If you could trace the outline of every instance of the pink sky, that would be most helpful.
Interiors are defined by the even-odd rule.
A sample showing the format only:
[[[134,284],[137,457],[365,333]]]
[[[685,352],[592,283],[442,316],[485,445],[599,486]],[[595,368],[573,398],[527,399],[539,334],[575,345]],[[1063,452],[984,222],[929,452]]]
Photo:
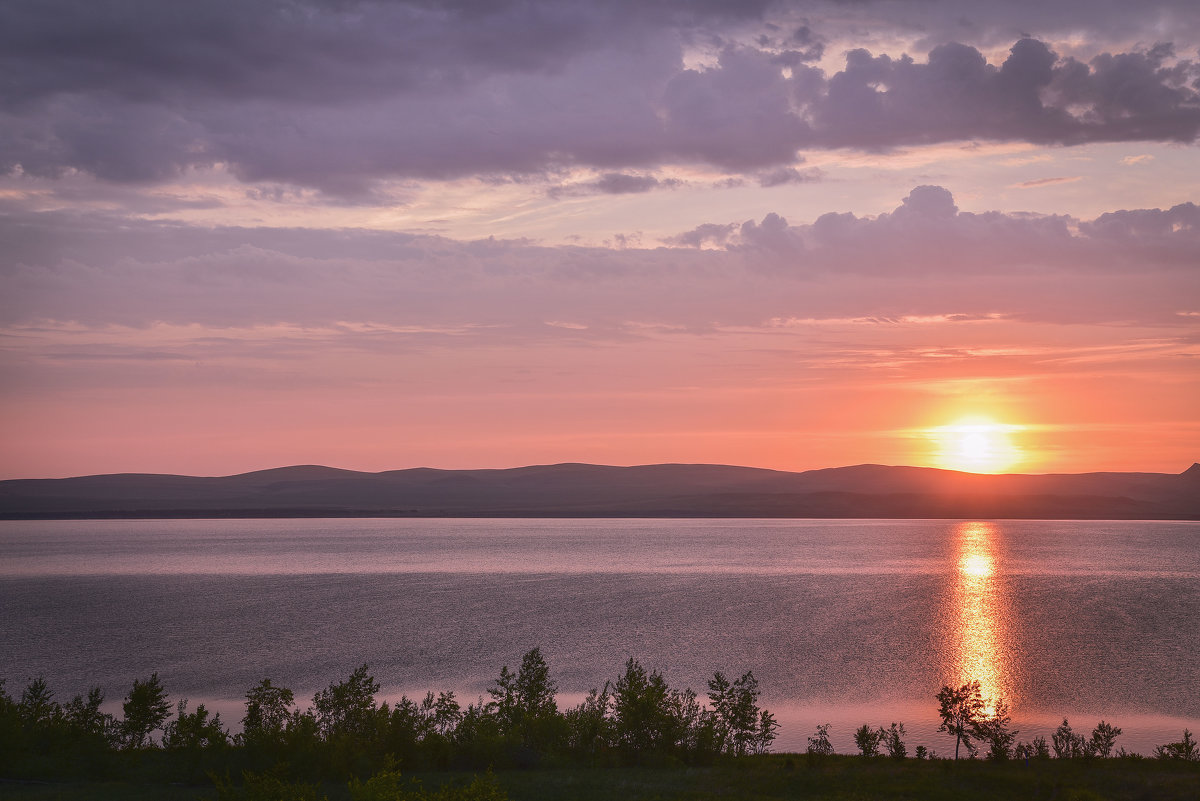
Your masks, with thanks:
[[[112,3],[63,3],[0,8],[0,101],[0,477],[49,477],[112,472],[227,474],[302,462],[358,469],[501,467],[567,461],[609,463],[716,462],[797,470],[869,462],[1032,472],[1107,470],[1181,471],[1200,458],[1200,22],[1190,2],[956,3],[956,21],[928,2],[664,4],[542,2],[480,6],[366,2],[285,15],[269,4],[215,2],[128,18]],[[969,427],[988,456],[965,454]]]

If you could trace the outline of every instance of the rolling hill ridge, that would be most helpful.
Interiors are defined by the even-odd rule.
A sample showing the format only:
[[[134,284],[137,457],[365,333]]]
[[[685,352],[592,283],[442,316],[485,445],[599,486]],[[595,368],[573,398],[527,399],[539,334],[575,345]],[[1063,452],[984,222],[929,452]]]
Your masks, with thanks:
[[[59,479],[0,480],[0,517],[5,518],[432,516],[461,517],[732,517],[1139,519],[1200,519],[1200,463],[1181,473],[975,474],[929,468],[865,465],[796,472],[718,465],[661,464],[626,467],[568,463],[501,469],[455,470],[420,468],[369,473],[312,465],[291,466],[222,477],[201,477],[155,474],[111,474]]]

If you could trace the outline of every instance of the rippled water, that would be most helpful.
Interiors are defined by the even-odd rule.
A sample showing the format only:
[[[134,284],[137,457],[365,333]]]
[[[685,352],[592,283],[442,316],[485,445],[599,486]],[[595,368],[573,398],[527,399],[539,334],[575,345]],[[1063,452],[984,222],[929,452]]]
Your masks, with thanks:
[[[133,680],[156,669],[172,695],[210,703],[236,723],[244,691],[265,676],[308,695],[367,661],[389,697],[451,688],[470,700],[484,692],[503,664],[515,665],[524,651],[540,644],[567,703],[616,675],[629,655],[663,671],[671,683],[703,691],[711,672],[753,670],[782,725],[779,748],[799,751],[817,723],[830,722],[838,750],[852,750],[852,730],[862,723],[905,722],[910,743],[948,752],[953,742],[937,732],[933,696],[941,685],[979,678],[987,694],[1007,697],[1022,738],[1050,732],[1066,715],[1085,734],[1101,717],[1125,729],[1117,744],[1144,752],[1200,724],[1200,524],[1162,522],[623,520],[222,520],[0,522],[0,675],[14,694],[33,676],[45,675],[62,700],[98,683],[118,702]]]

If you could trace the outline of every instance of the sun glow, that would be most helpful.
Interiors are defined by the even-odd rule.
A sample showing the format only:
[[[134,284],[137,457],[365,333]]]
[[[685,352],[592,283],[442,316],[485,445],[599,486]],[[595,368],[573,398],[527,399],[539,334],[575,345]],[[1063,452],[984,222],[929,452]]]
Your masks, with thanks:
[[[937,456],[940,466],[950,469],[984,473],[994,473],[1006,471],[1023,460],[1023,452],[1013,439],[1013,434],[1022,430],[1022,426],[1000,423],[985,417],[972,417],[962,419],[952,424],[931,429],[927,432],[937,447]]]

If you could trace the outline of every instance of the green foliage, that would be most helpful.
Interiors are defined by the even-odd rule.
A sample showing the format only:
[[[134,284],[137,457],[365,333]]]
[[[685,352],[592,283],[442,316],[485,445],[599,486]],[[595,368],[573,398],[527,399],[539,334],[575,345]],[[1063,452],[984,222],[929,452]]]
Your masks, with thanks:
[[[657,670],[648,672],[635,660],[631,658],[627,661],[625,671],[613,686],[613,704],[615,743],[630,755],[669,754],[679,752],[687,742],[688,724],[696,722],[699,711],[693,695],[689,698],[671,690],[664,677]]]
[[[246,692],[246,713],[242,721],[243,730],[239,736],[240,742],[248,744],[253,743],[264,743],[277,744],[282,742],[293,712],[294,696],[290,689],[273,685],[269,678],[265,678],[259,684]]]
[[[271,773],[258,774],[244,771],[242,786],[236,786],[227,778],[212,777],[217,791],[218,801],[327,801],[326,796],[320,795],[317,785],[300,782],[293,782]]]
[[[1050,759],[1050,751],[1046,738],[1040,735],[1028,743],[1022,742],[1017,745],[1014,750],[1014,756],[1019,759]]]
[[[511,737],[530,753],[551,747],[564,736],[561,716],[558,711],[555,699],[558,689],[549,675],[549,669],[539,649],[535,647],[524,655],[518,672],[513,674],[506,665],[488,693],[493,697],[488,709],[496,716],[502,735]]]
[[[568,711],[565,715],[568,749],[577,756],[593,758],[605,752],[614,738],[614,729],[611,713],[612,698],[610,692],[610,685],[607,681],[602,690],[593,689],[580,705]]]
[[[145,682],[135,680],[132,688],[123,705],[124,718],[120,725],[123,743],[127,749],[136,749],[152,745],[151,734],[162,727],[170,715],[170,706],[167,699],[167,695],[156,673],[152,674]]]
[[[888,729],[879,728],[881,741],[889,756],[895,759],[903,759],[907,757],[907,748],[903,738],[906,733],[904,724],[892,722]]]
[[[1197,742],[1189,730],[1184,728],[1182,740],[1161,745],[1156,747],[1154,756],[1159,759],[1169,759],[1187,761],[1200,761],[1200,750],[1197,746]]]
[[[966,748],[971,757],[976,754],[977,748],[974,741],[979,735],[979,725],[985,714],[985,704],[981,694],[980,683],[976,679],[957,688],[946,686],[935,696],[939,704],[938,714],[941,720],[938,730],[956,736],[955,760],[959,757],[960,745]]]
[[[1116,739],[1122,732],[1122,728],[1114,727],[1102,720],[1093,731],[1088,746],[1089,752],[1094,756],[1102,758],[1108,758],[1112,756]]]
[[[708,697],[712,708],[715,749],[720,752],[736,755],[764,752],[774,738],[775,725],[773,715],[763,720],[757,703],[760,693],[758,683],[750,670],[731,684],[719,670],[708,683],[709,690]]]
[[[1060,759],[1073,758],[1082,758],[1088,756],[1087,743],[1084,737],[1074,733],[1067,719],[1065,717],[1062,723],[1052,735],[1052,744],[1055,757]]]
[[[360,782],[357,777],[352,778],[349,784],[349,790],[352,801],[422,801],[428,797],[416,782],[403,779],[401,773],[389,758],[383,769],[373,775],[365,782]]]
[[[379,690],[379,685],[370,674],[368,664],[363,664],[352,672],[345,681],[332,684],[327,688],[318,692],[314,698],[314,706],[318,728],[327,740],[341,736],[360,737],[369,737],[374,730],[376,705],[374,696]]]
[[[349,791],[352,801],[507,801],[508,795],[503,790],[490,770],[482,776],[475,776],[469,784],[462,786],[447,784],[432,792],[426,791],[418,782],[403,779],[400,771],[389,761],[384,768],[362,783],[356,778],[349,782]]]
[[[177,706],[176,719],[165,726],[163,740],[163,747],[169,749],[184,749],[203,750],[221,748],[229,745],[229,737],[222,725],[219,712],[209,719],[209,712],[203,704],[199,704],[193,714],[187,711],[187,699],[182,699]]]
[[[30,683],[24,691],[17,706],[18,715],[26,731],[49,727],[61,719],[61,709],[58,703],[53,700],[53,692],[49,690],[46,680],[41,676]]]
[[[812,756],[819,757],[832,755],[834,751],[829,735],[829,731],[833,725],[827,723],[818,725],[814,736],[810,736],[807,740],[807,746],[806,753]]]
[[[997,698],[990,714],[986,714],[976,722],[975,733],[978,738],[989,745],[987,758],[996,761],[1006,761],[1012,756],[1014,742],[1019,731],[1011,729],[1011,719],[1007,702],[1002,698]]]
[[[116,738],[118,726],[112,715],[100,711],[104,700],[104,693],[100,687],[91,687],[86,698],[77,695],[64,708],[63,712],[68,725],[82,735],[108,741]]]
[[[430,801],[508,801],[508,795],[501,787],[490,770],[481,776],[475,776],[469,784],[463,787],[444,786],[430,796]]]
[[[882,738],[883,730],[873,728],[865,723],[854,732],[854,740],[863,757],[873,757],[878,756],[880,743]]]

